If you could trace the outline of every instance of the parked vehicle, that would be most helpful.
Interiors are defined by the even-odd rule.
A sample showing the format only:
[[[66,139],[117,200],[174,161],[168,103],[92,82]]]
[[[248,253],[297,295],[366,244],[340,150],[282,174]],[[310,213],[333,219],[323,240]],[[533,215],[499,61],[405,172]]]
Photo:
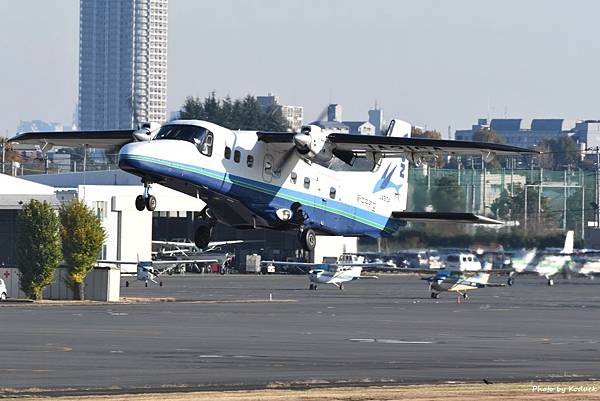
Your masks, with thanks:
[[[7,293],[7,288],[3,280],[1,278],[0,281],[0,301],[3,301],[7,299],[8,291]]]

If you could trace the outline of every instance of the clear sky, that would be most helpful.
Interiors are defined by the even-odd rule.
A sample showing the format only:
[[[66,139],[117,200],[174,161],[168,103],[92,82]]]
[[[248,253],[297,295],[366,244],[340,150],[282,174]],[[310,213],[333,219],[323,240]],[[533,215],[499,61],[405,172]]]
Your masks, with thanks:
[[[480,116],[513,117],[600,118],[600,2],[591,0],[504,0],[498,1],[464,0],[169,0],[169,59],[168,98],[169,110],[177,110],[187,95],[203,96],[214,89],[220,95],[264,94],[269,91],[279,95],[282,103],[305,105],[305,122],[314,119],[329,102],[342,103],[346,120],[366,119],[368,110],[376,98],[386,118],[397,117],[418,125],[447,132],[447,127],[467,128]],[[70,123],[77,103],[78,69],[78,0],[0,0],[0,133],[13,135],[20,120],[38,119]]]

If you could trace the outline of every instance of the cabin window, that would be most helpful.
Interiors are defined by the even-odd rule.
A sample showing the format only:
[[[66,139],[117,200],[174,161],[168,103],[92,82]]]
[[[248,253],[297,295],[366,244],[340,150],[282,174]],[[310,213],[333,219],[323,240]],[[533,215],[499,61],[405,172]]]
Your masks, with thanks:
[[[311,188],[310,187],[310,179],[309,177],[305,177],[304,180],[304,187],[307,189]]]
[[[297,181],[297,174],[294,172],[292,172],[290,178],[291,181],[294,185]]]
[[[155,136],[154,140],[181,140],[193,143],[202,154],[208,156],[212,156],[212,150],[214,137],[212,132],[205,128],[194,125],[164,125]]]
[[[252,155],[248,155],[247,158],[247,167],[251,168],[253,167],[254,159]]]
[[[231,148],[227,146],[225,148],[224,155],[225,159],[230,159],[231,155]]]
[[[331,187],[330,190],[329,196],[331,199],[335,199],[336,195],[336,191],[335,187]]]
[[[208,157],[212,155],[213,144],[213,140],[214,138],[212,132],[208,131],[207,130],[207,135],[205,135],[203,141],[198,145],[202,154]]]
[[[239,163],[241,158],[241,152],[239,150],[235,150],[234,153],[234,161],[237,163]]]

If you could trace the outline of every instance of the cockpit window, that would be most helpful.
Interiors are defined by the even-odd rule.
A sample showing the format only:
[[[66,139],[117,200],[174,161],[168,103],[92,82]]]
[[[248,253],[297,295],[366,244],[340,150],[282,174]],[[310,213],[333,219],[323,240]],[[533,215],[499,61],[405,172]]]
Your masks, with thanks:
[[[191,125],[164,125],[159,131],[153,140],[169,139],[174,140],[184,140],[193,143],[203,155],[211,157],[214,138],[212,132],[203,127]]]

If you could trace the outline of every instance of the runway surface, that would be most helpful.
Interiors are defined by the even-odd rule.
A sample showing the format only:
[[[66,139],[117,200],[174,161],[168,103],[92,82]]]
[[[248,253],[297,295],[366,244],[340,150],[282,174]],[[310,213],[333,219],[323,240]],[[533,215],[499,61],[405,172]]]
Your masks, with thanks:
[[[473,291],[468,301],[458,304],[453,294],[444,293],[439,300],[430,299],[426,285],[416,277],[383,276],[378,280],[364,280],[348,283],[344,292],[327,285],[309,292],[306,277],[300,276],[189,275],[165,277],[163,287],[144,288],[142,283],[121,290],[121,296],[153,296],[176,297],[177,303],[71,306],[20,305],[0,307],[0,389],[152,389],[179,385],[194,388],[259,388],[275,383],[338,385],[369,383],[434,383],[450,381],[502,381],[586,379],[600,377],[600,283],[585,279],[557,280],[555,287],[548,287],[543,279],[532,277],[517,278],[516,286]],[[267,302],[271,293],[274,302]]]

